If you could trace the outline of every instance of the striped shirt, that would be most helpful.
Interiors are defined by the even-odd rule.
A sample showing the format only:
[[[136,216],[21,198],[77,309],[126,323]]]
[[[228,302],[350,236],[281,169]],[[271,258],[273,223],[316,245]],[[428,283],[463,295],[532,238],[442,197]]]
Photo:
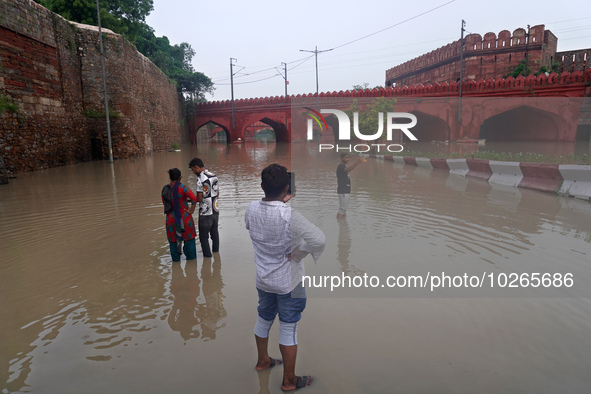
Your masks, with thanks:
[[[281,201],[266,201],[260,200],[251,203],[246,211],[245,218],[246,227],[249,232],[253,244],[256,267],[256,285],[260,290],[277,294],[288,294],[301,280],[305,272],[303,260],[297,263],[293,257],[290,261],[287,255],[296,248],[311,254],[315,260],[319,257],[323,250],[326,242],[324,233],[310,222],[302,215]]]

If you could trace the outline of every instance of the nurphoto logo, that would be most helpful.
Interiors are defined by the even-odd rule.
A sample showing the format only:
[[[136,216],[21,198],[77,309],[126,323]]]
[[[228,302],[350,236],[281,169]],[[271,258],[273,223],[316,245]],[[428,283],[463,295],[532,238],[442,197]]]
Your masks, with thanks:
[[[319,112],[307,107],[305,109],[312,112],[306,112],[311,118],[307,118],[307,140],[310,141],[314,139],[313,132],[314,121],[317,123],[321,131],[328,130],[328,124],[322,114],[330,114],[336,116],[339,128],[338,133],[338,141],[351,141],[351,122],[349,117],[344,111],[333,109],[321,109]],[[411,113],[395,112],[387,112],[385,116],[386,120],[386,137],[387,141],[393,141],[393,130],[401,130],[411,141],[418,141],[409,129],[417,125],[417,117]],[[400,144],[367,143],[346,145],[336,144],[319,144],[319,150],[330,150],[356,152],[362,153],[369,152],[373,148],[379,153],[382,148],[386,151],[395,153],[403,151],[404,147]],[[378,130],[373,134],[362,134],[359,129],[359,112],[353,112],[353,132],[356,138],[363,141],[375,141],[382,137],[384,130],[384,112],[378,112]],[[411,121],[407,123],[394,123],[394,119],[407,119]]]

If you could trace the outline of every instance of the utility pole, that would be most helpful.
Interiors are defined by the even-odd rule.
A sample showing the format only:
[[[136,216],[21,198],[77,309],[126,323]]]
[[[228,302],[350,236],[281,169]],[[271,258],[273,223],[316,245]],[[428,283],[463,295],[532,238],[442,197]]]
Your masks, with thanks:
[[[238,60],[234,58],[230,58],[230,62],[231,80],[231,104],[232,124],[232,131],[234,131],[235,126],[234,107],[234,99],[233,80],[233,74],[234,76],[233,69],[233,60],[236,61]]]
[[[102,75],[104,95],[105,114],[106,120],[107,131],[108,141],[109,159],[110,163],[113,163],[112,144],[110,127],[110,123],[108,101],[106,81],[105,69],[103,47],[100,12],[99,3],[100,1],[96,0],[97,13],[98,21],[98,30],[99,38],[100,54]]]
[[[526,44],[525,60],[525,64],[524,77],[527,77],[528,75],[528,54],[529,44],[530,30],[530,26],[528,23],[527,27],[527,31],[525,41],[526,39],[525,46]]]
[[[301,50],[299,51],[313,53],[315,54],[316,72],[316,91],[317,111],[319,108],[319,95],[318,74],[318,53],[332,51],[333,49],[318,51],[317,46],[316,46],[314,51],[308,50]]]
[[[461,29],[460,52],[460,70],[459,93],[459,98],[458,117],[458,121],[461,128],[461,116],[462,96],[463,74],[463,52],[464,40],[465,22],[466,21],[462,20]]]
[[[280,64],[284,65],[284,72],[285,90],[285,95],[286,99],[288,97],[287,88],[288,83],[287,74],[287,64],[283,62]]]

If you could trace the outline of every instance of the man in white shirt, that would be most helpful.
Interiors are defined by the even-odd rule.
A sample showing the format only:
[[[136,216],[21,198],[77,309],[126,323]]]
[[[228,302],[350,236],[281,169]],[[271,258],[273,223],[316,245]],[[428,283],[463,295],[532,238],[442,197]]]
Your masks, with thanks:
[[[316,260],[324,249],[326,240],[323,232],[307,220],[301,214],[285,204],[291,197],[288,193],[290,178],[286,168],[277,164],[271,164],[261,172],[261,186],[265,194],[265,198],[251,203],[246,211],[245,222],[253,244],[256,267],[256,284],[259,296],[258,316],[254,331],[258,354],[257,370],[263,370],[283,363],[268,356],[268,333],[278,313],[280,322],[280,335],[279,344],[284,366],[282,390],[286,391],[309,386],[312,382],[312,376],[295,376],[295,364],[297,352],[297,326],[306,304],[305,291],[301,283],[305,273],[302,259],[309,253]]]
[[[212,257],[212,253],[219,252],[219,235],[218,231],[219,213],[218,199],[219,195],[218,179],[217,176],[206,169],[203,162],[200,158],[195,158],[190,161],[189,166],[197,178],[196,196],[199,203],[199,219],[198,223],[199,235],[199,239],[204,257]],[[212,247],[210,250],[209,241],[210,236],[212,240]]]

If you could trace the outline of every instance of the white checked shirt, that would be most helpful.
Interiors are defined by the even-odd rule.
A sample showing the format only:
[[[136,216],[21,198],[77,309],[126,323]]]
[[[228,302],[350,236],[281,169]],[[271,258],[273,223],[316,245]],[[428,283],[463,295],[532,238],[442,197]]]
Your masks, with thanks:
[[[281,201],[266,201],[260,200],[251,203],[246,211],[245,218],[246,227],[249,232],[253,244],[255,261],[257,269],[256,280],[256,287],[264,291],[277,294],[287,294],[300,282],[305,272],[303,260],[297,263],[294,259],[288,260],[287,256],[296,247],[311,254],[315,260],[319,257],[323,250],[326,242],[324,233],[310,222],[302,215]]]

